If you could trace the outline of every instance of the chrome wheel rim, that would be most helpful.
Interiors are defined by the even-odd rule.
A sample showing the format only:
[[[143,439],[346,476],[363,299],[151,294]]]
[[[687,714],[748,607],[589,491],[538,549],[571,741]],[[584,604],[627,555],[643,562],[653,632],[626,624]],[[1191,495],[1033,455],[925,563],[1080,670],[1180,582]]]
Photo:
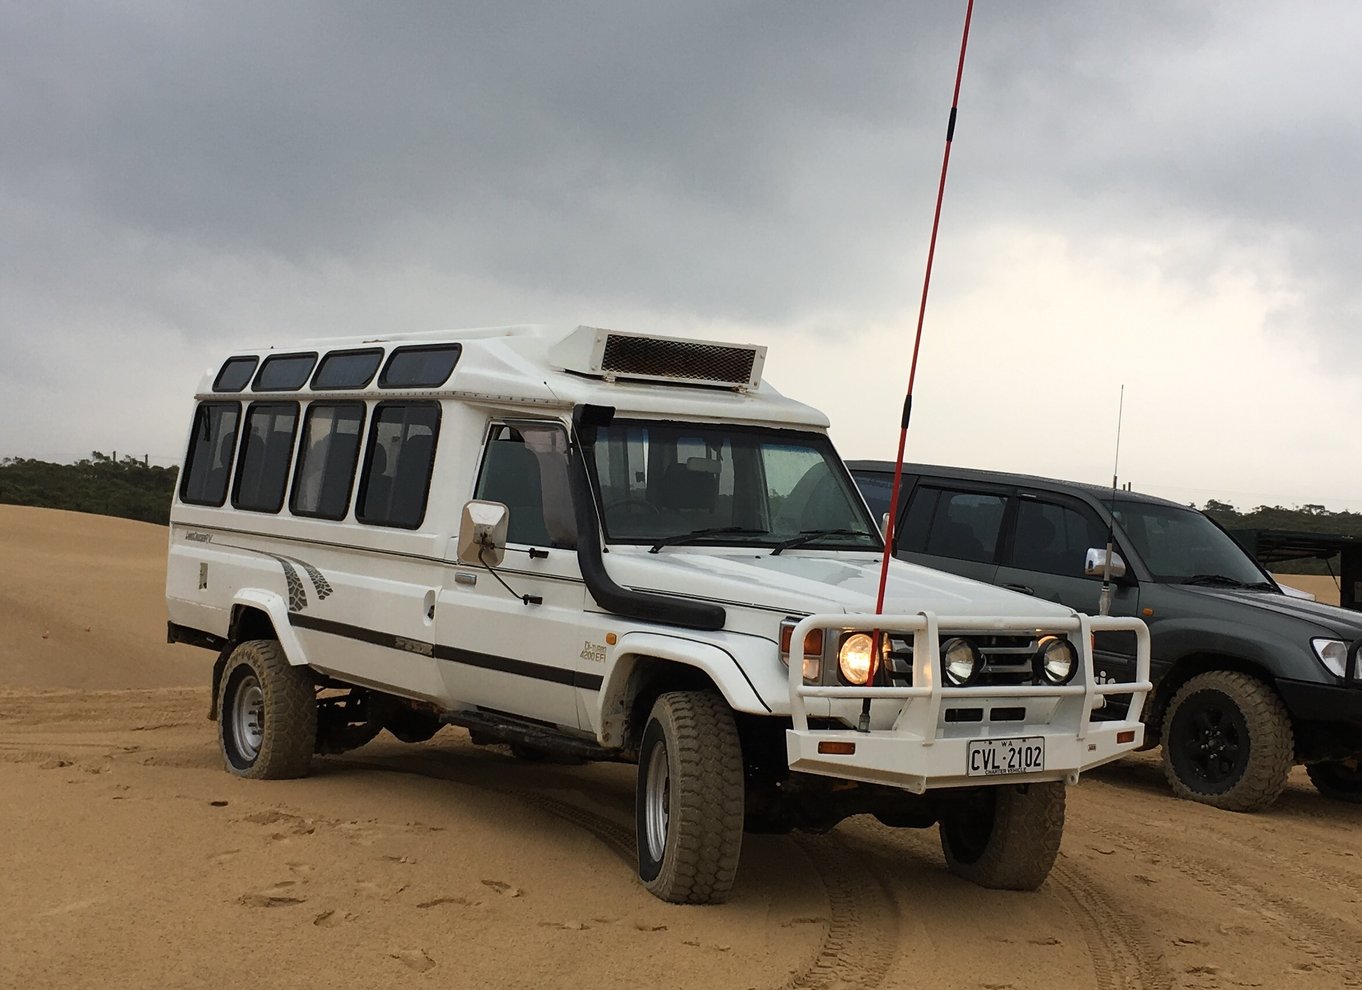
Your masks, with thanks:
[[[645,821],[646,840],[650,858],[660,863],[665,853],[669,812],[670,786],[668,761],[665,743],[660,742],[652,749],[647,770]]]
[[[259,754],[263,740],[263,713],[264,703],[263,692],[258,678],[248,673],[239,684],[233,700],[232,722],[236,744],[241,756],[248,761],[254,761]]]

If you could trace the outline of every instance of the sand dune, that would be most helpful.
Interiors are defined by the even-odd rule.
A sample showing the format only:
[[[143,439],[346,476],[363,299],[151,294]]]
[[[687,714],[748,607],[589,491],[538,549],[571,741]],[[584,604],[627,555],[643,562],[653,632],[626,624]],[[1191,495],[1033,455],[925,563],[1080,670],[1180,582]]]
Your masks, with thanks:
[[[858,819],[825,836],[749,836],[733,903],[704,909],[665,905],[646,894],[632,876],[632,774],[623,766],[560,767],[520,763],[449,728],[420,747],[381,738],[345,757],[317,759],[314,777],[290,782],[243,782],[221,771],[205,688],[210,654],[165,643],[161,600],[165,529],[98,517],[0,506],[0,827],[6,839],[0,871],[0,988],[318,986],[809,988],[921,987],[1014,990],[1359,986],[1362,927],[1362,808],[1327,803],[1297,774],[1279,807],[1254,817],[1224,813],[1172,799],[1149,754],[1093,774],[1070,793],[1069,825],[1057,870],[1036,895],[987,892],[945,873],[933,831],[895,831]]]

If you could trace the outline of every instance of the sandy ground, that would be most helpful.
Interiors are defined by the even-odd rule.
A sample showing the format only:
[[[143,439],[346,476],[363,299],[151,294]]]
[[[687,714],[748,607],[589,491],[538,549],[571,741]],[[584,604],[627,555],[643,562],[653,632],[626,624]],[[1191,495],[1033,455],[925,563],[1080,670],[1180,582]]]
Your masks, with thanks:
[[[1173,799],[1163,784],[1156,757],[1147,754],[1091,774],[1070,793],[1068,825],[1058,866],[1040,893],[982,891],[945,873],[934,831],[891,831],[865,819],[847,822],[827,836],[748,837],[733,902],[701,908],[665,905],[645,893],[632,876],[632,776],[625,766],[558,767],[522,764],[449,728],[421,747],[381,739],[345,757],[319,758],[312,778],[288,782],[242,782],[223,772],[207,710],[207,652],[163,645],[163,528],[98,517],[0,505],[0,987],[388,987],[978,988],[992,990],[1362,987],[1362,808],[1326,802],[1297,771],[1282,802],[1268,813],[1237,816]]]

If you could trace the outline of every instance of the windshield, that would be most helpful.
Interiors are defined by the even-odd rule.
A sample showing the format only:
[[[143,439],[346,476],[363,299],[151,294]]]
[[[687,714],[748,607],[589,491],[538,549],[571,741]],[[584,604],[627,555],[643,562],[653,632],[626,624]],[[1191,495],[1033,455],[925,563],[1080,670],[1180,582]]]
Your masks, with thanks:
[[[1258,586],[1266,583],[1266,576],[1252,559],[1224,532],[1207,517],[1198,511],[1170,505],[1117,501],[1113,514],[1156,579],[1165,582],[1184,582],[1193,581],[1231,585]]]
[[[880,549],[883,541],[826,436],[820,434],[764,428],[619,420],[599,431],[594,450],[594,469],[601,500],[606,538],[615,543],[744,545],[774,547],[801,537],[804,549]]]

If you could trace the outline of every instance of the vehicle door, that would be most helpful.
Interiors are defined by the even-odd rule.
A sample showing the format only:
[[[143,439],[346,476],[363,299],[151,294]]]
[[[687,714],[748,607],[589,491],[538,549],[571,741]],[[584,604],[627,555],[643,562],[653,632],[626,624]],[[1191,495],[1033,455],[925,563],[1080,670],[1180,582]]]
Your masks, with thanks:
[[[1053,493],[1023,490],[1018,491],[1015,515],[995,581],[1001,586],[1062,604],[1091,615],[1098,615],[1102,583],[1101,578],[1084,576],[1087,550],[1106,547],[1109,531],[1097,513],[1081,500]],[[1108,633],[1097,636],[1095,660],[1099,680],[1129,680],[1134,676],[1135,640],[1134,633]],[[1112,584],[1111,616],[1137,616],[1140,588],[1130,574]]]
[[[990,583],[995,583],[998,549],[1010,492],[1006,487],[924,477],[912,488],[895,541],[897,556],[931,567]]]
[[[582,644],[585,590],[577,560],[567,468],[567,433],[558,422],[501,420],[490,424],[473,497],[503,503],[510,510],[505,558],[497,567],[459,564],[451,551],[438,614],[436,656],[453,699],[491,710],[574,728],[580,725],[574,687]]]

